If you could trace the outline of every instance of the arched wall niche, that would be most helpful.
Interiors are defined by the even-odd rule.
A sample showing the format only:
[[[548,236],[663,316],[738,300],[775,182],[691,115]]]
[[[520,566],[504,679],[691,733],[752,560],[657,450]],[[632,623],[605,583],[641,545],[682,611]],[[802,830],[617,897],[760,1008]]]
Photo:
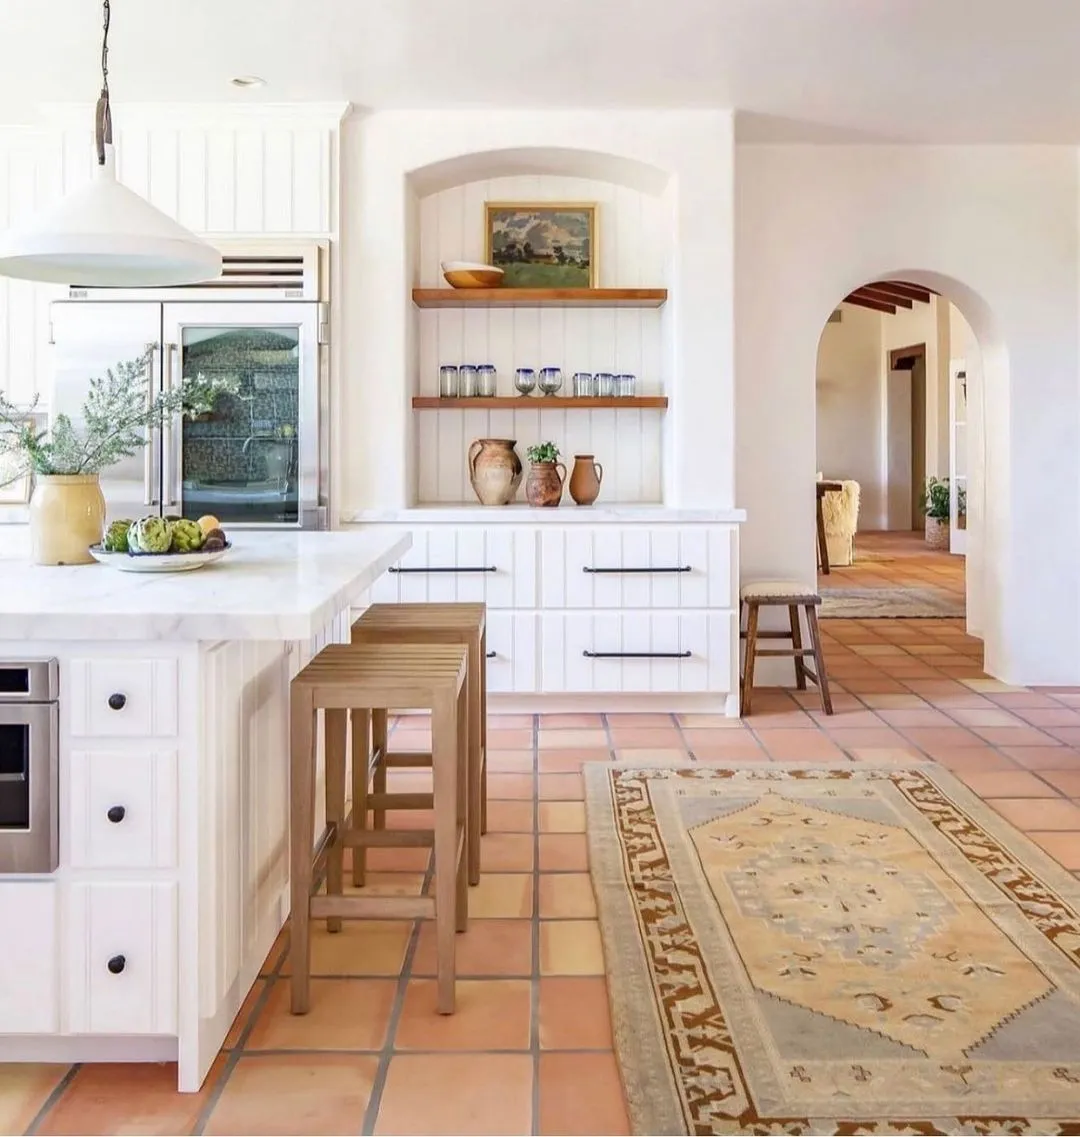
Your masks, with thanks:
[[[665,287],[669,281],[674,241],[673,176],[653,164],[612,153],[561,147],[523,147],[461,154],[420,167],[407,173],[408,247],[414,286],[430,288],[444,287],[441,264],[448,260],[482,261],[485,257],[485,202],[597,202],[596,262],[598,287]],[[498,372],[498,395],[512,395],[515,368],[559,366],[568,395],[574,371],[634,373],[639,395],[668,393],[672,375],[668,316],[663,308],[494,308],[413,310],[412,392],[425,396],[437,394],[440,364],[492,363]],[[591,452],[604,467],[604,501],[619,503],[662,503],[665,420],[662,411],[561,411],[546,409],[534,396],[517,409],[422,412],[416,420],[414,499],[418,505],[472,503],[466,452],[477,437],[512,437],[522,458],[529,444],[553,440],[564,456]]]
[[[518,176],[576,177],[609,182],[656,196],[663,195],[672,177],[670,172],[650,163],[613,153],[579,148],[544,146],[489,150],[464,153],[422,166],[407,173],[408,181],[419,198],[451,187],[485,179]]]

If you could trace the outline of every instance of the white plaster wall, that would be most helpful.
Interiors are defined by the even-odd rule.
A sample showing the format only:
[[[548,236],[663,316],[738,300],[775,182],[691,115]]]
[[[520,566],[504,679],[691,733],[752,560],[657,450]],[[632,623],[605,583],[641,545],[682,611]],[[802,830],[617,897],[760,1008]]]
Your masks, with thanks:
[[[890,352],[895,349],[924,343],[926,347],[925,363],[926,381],[926,471],[928,476],[947,476],[949,463],[948,370],[948,303],[931,294],[929,305],[915,302],[910,310],[899,306],[894,314],[882,314],[882,349],[881,380],[883,384],[887,381]]]
[[[889,318],[881,313],[861,306],[841,304],[841,322],[825,324],[818,347],[816,371],[816,469],[828,479],[852,479],[860,483],[860,530],[883,528],[885,486],[881,453],[882,402],[881,395],[882,322]]]
[[[966,627],[972,635],[982,636],[984,623],[984,578],[986,573],[984,530],[987,514],[985,465],[986,459],[986,424],[982,352],[973,329],[956,306],[949,304],[949,363],[963,361],[967,375],[966,446],[967,498],[966,577]]]
[[[727,111],[589,112],[391,111],[351,117],[343,126],[341,297],[340,446],[336,455],[338,513],[413,505],[411,442],[414,429],[410,404],[413,262],[407,250],[409,192],[425,196],[456,185],[495,177],[544,174],[585,177],[642,189],[664,198],[671,222],[670,249],[664,268],[670,298],[663,311],[665,349],[660,370],[672,401],[664,420],[663,502],[683,506],[734,506],[733,115]]]
[[[736,208],[736,353],[737,485],[739,504],[749,512],[741,544],[743,574],[765,573],[814,580],[813,483],[815,467],[814,378],[817,343],[828,313],[850,289],[876,277],[911,279],[941,290],[963,310],[983,346],[986,413],[985,635],[987,668],[1009,682],[1080,683],[1077,566],[1080,549],[1080,402],[1078,398],[1078,155],[1068,147],[738,146]]]

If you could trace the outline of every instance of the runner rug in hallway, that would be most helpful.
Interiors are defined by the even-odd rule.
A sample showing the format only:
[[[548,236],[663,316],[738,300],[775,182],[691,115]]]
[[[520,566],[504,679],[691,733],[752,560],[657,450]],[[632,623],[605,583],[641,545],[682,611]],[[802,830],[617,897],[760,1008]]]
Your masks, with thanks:
[[[1080,1126],[1080,883],[934,764],[904,768],[783,766],[631,768],[588,763],[586,770],[590,861],[599,907],[617,1048],[635,1130],[641,1134],[1076,1134]]]
[[[930,588],[823,588],[822,593],[822,604],[819,612],[820,618],[866,619],[871,618],[910,618],[963,617],[965,613],[964,597]]]

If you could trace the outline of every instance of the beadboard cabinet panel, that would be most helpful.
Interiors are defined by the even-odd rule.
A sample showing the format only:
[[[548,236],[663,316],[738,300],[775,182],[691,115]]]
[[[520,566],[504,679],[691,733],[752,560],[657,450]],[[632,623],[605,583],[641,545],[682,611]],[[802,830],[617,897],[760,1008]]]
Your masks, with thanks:
[[[488,691],[494,693],[523,693],[536,691],[538,678],[537,659],[537,630],[538,618],[535,614],[490,610],[487,615],[486,636],[488,657],[486,661],[486,670]]]
[[[58,1029],[60,1008],[58,886],[49,880],[13,880],[0,882],[0,928],[5,929],[2,965],[0,969],[0,1033],[25,1034],[52,1034]]]
[[[663,309],[525,307],[486,309],[427,309],[418,311],[418,395],[437,395],[440,364],[491,363],[498,369],[498,394],[514,394],[513,372],[520,367],[560,366],[564,375],[563,393],[571,393],[573,371],[631,372],[637,377],[637,394],[663,394]],[[466,463],[468,446],[475,437],[516,438],[523,460],[525,446],[544,440],[555,441],[568,463],[574,454],[593,454],[606,470],[601,497],[607,502],[660,502],[663,412],[638,410],[542,411],[542,399],[534,396],[522,402],[522,410],[441,410],[418,412],[418,497],[421,504],[473,500]],[[662,199],[633,189],[590,179],[542,175],[498,178],[453,187],[419,200],[419,286],[443,286],[442,260],[483,260],[486,201],[590,201],[598,204],[598,285],[602,287],[653,287],[663,285],[670,244],[669,205]],[[523,484],[517,499],[526,499]]]
[[[65,974],[69,984],[67,1001],[67,1028],[71,1033],[168,1035],[176,1032],[177,1000],[177,889],[175,883],[107,883],[72,883],[67,893]]]
[[[372,591],[372,602],[397,603],[436,602],[484,602],[491,608],[535,609],[537,601],[536,532],[526,528],[477,526],[434,526],[424,529],[413,529],[413,546],[401,561],[376,583]]]
[[[544,529],[541,535],[542,606],[546,608],[728,608],[733,604],[731,582],[732,530],[706,526],[622,527],[610,526],[604,528],[568,527],[564,529]]]
[[[208,125],[178,122],[151,125],[118,123],[115,136],[119,180],[195,232],[227,236],[331,235],[336,228],[337,129],[327,121],[293,119],[281,122],[253,119],[247,122]],[[0,229],[9,227],[90,179],[95,163],[90,113],[85,127],[0,128]],[[52,365],[49,349],[49,304],[64,294],[64,287],[0,278],[0,390],[19,405],[29,404],[38,392],[46,397]]]
[[[699,611],[671,613],[595,612],[589,613],[544,613],[541,617],[541,692],[639,693],[678,692],[727,692],[732,689],[731,647],[735,616],[732,612]]]

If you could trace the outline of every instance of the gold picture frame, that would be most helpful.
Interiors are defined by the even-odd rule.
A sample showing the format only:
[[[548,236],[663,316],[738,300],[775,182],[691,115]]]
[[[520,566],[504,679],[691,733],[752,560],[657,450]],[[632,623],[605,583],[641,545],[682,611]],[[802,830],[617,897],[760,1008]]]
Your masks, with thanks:
[[[509,288],[596,288],[598,280],[598,203],[540,201],[536,202],[485,202],[485,262],[504,269],[503,286]]]

